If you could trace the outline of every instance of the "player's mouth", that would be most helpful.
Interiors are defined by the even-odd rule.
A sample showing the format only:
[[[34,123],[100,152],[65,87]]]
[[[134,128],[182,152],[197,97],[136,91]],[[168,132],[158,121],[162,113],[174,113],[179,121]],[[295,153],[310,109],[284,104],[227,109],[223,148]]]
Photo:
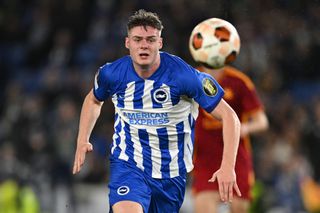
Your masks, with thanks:
[[[140,58],[145,59],[146,59],[150,56],[149,55],[148,53],[141,53],[139,54]]]

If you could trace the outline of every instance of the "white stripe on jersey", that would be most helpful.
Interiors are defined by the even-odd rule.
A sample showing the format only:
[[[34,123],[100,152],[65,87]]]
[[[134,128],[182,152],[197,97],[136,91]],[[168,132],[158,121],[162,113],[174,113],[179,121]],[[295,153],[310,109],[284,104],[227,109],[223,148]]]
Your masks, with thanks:
[[[135,88],[135,82],[131,82],[127,84],[127,89],[126,87],[124,98],[123,96],[124,100],[124,108],[129,109],[134,109],[134,103],[133,103]]]
[[[152,128],[146,130],[149,136],[149,146],[151,147],[151,151],[152,169],[152,177],[155,178],[162,178],[161,169],[161,152],[159,144],[159,136],[158,138],[156,129]]]
[[[121,159],[127,161],[128,161],[129,157],[128,156],[125,152],[126,150],[125,135],[125,131],[124,130],[125,124],[123,120],[121,120],[121,130],[119,134],[120,136],[120,142],[119,146],[121,150],[119,157],[119,159]]]
[[[119,113],[122,113],[118,111],[118,108],[116,106],[118,105],[118,101],[117,96],[115,93],[112,97],[112,101],[115,107],[115,113],[118,113],[119,116]],[[120,119],[119,117],[117,118]],[[114,126],[116,126],[115,124]]]
[[[170,165],[170,177],[174,177],[179,176],[179,172],[178,157],[179,150],[178,147],[178,138],[177,134],[172,134],[174,135],[168,135],[168,138],[169,144],[168,144],[170,156],[171,156],[171,161],[169,167]]]
[[[152,102],[151,95],[150,93],[153,88],[154,81],[152,80],[145,80],[143,96],[142,99],[144,108],[148,109],[151,108],[152,108]]]
[[[142,148],[139,137],[138,129],[130,127],[131,140],[132,140],[134,151],[134,160],[137,164],[136,166],[142,170],[143,172],[144,170],[143,161]]]
[[[185,133],[184,144],[184,160],[186,167],[187,172],[190,172],[193,168],[192,157],[193,149],[193,145],[191,135],[191,128],[188,120],[184,121],[184,129]]]
[[[111,153],[113,153],[115,148],[117,147],[116,141],[119,137],[118,134],[113,134],[113,144],[111,149]],[[119,115],[115,121],[114,126],[115,127],[119,124],[120,120],[120,119]],[[116,130],[115,131],[116,133]]]

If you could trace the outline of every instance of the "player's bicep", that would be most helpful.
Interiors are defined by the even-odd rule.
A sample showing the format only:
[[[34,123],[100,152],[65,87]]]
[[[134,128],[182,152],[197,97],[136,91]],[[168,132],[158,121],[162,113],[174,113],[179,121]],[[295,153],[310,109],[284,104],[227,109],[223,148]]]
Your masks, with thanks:
[[[222,99],[216,107],[210,114],[216,118],[216,119],[221,120],[222,124],[228,127],[236,127],[234,128],[223,128],[227,131],[231,131],[235,130],[240,131],[240,121],[236,113],[226,101]]]
[[[225,115],[223,114],[229,113],[227,112],[231,110],[229,105],[226,103],[224,99],[221,99],[221,100],[217,105],[210,113],[213,117],[219,120],[222,120],[222,117]]]
[[[98,105],[102,105],[103,103],[103,101],[97,99],[94,93],[94,89],[91,89],[87,96],[89,101],[93,104]]]

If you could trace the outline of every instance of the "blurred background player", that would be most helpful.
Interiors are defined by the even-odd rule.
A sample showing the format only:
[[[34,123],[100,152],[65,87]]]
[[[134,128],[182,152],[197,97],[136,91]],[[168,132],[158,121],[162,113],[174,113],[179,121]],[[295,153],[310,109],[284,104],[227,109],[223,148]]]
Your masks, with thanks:
[[[261,102],[258,96],[253,83],[244,73],[233,67],[226,65],[235,59],[240,49],[240,41],[239,36],[235,28],[228,22],[222,19],[212,18],[202,22],[195,27],[190,38],[190,51],[195,61],[199,62],[198,70],[205,72],[214,77],[225,90],[224,98],[235,111],[241,122],[241,137],[237,156],[236,167],[237,180],[243,197],[235,197],[230,206],[231,212],[243,213],[248,212],[251,198],[250,191],[254,183],[254,176],[249,135],[264,130],[268,129],[268,120]],[[211,171],[218,169],[220,167],[223,148],[222,131],[222,123],[212,117],[201,108],[196,122],[195,137],[195,145],[194,160],[195,168],[193,174],[192,190],[194,197],[195,213],[202,213],[208,212],[212,213],[217,212],[220,202],[218,185],[207,181],[211,176]]]

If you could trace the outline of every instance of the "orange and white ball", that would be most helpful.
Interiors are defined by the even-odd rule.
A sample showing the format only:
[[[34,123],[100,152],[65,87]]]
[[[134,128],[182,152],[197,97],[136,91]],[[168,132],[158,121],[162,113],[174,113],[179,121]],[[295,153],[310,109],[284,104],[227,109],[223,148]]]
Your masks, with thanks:
[[[222,67],[227,64],[235,60],[240,51],[240,38],[236,29],[232,24],[222,19],[216,18],[210,18],[199,23],[193,30],[190,37],[189,42],[189,48],[192,56],[195,61],[200,63],[208,67],[217,69]]]

